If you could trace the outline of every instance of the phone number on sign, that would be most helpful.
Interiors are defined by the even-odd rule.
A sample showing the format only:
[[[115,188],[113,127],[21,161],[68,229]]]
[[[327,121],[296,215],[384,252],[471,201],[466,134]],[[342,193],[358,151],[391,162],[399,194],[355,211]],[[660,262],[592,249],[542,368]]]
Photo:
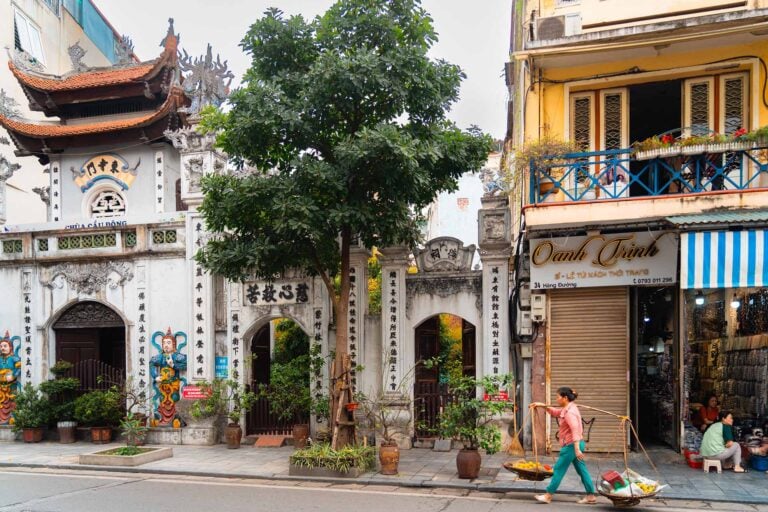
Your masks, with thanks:
[[[633,279],[633,284],[639,284],[637,285],[648,284],[670,284],[674,283],[674,279],[671,277],[664,277],[662,278],[637,278]]]

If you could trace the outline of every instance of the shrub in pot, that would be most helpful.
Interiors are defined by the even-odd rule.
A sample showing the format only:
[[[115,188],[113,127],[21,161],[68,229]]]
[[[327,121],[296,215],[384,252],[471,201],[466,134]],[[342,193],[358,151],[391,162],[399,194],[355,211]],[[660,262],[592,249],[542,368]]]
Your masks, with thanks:
[[[47,424],[51,415],[51,404],[47,397],[40,393],[39,389],[28,383],[27,383],[17,395],[15,399],[16,405],[14,412],[13,432],[22,432],[24,442],[41,442],[43,434],[43,429]]]
[[[448,384],[452,397],[450,402],[446,404],[440,417],[439,427],[442,436],[462,442],[463,448],[457,456],[457,468],[460,478],[473,479],[478,477],[481,461],[481,457],[478,451],[481,447],[489,456],[501,450],[501,432],[492,422],[499,419],[504,414],[513,410],[513,402],[493,400],[499,395],[499,390],[508,387],[513,381],[512,376],[508,374],[500,376],[487,376],[480,379],[463,376],[450,378]],[[477,388],[481,388],[493,399],[485,400],[477,398]]]
[[[381,393],[373,397],[368,397],[361,393],[357,395],[359,402],[362,406],[365,418],[374,429],[379,440],[379,451],[380,473],[387,475],[397,475],[400,453],[397,438],[407,432],[410,422],[411,401],[407,394],[401,392],[393,393]]]
[[[120,392],[115,386],[107,390],[95,390],[82,395],[75,400],[74,417],[80,424],[91,428],[92,442],[97,443],[110,443],[112,427],[118,426],[123,415],[123,411]]]
[[[227,394],[226,398],[229,408],[227,416],[229,422],[226,429],[225,435],[228,448],[233,449],[239,448],[242,437],[242,429],[239,423],[242,415],[250,410],[258,399],[257,394],[243,387],[237,382],[233,380],[227,380],[226,385]]]
[[[308,424],[297,420],[307,418],[312,410],[312,401],[309,382],[310,368],[310,356],[305,354],[296,357],[292,360],[284,362],[273,361],[270,370],[270,384],[260,386],[259,395],[268,399],[270,411],[278,416],[280,420],[287,422],[294,421],[294,447],[299,448],[305,447],[309,429]],[[298,435],[300,431],[303,435]]]
[[[146,426],[146,418],[130,412],[120,422],[120,430],[125,438],[127,446],[140,446],[144,445],[149,427]]]
[[[57,426],[60,443],[70,443],[75,442],[75,435],[74,406],[75,396],[80,384],[79,379],[65,376],[73,365],[66,361],[59,361],[49,370],[55,375],[55,379],[40,383],[40,390],[47,396],[51,403],[51,424]]]

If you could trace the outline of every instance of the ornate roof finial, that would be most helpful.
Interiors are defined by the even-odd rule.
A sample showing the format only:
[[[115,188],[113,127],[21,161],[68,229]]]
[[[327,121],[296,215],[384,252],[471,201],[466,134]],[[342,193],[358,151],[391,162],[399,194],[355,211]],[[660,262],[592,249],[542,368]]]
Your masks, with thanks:
[[[186,112],[194,115],[199,113],[202,108],[208,105],[218,106],[226,100],[230,91],[229,87],[234,77],[233,73],[227,69],[227,60],[222,63],[218,54],[215,62],[212,57],[212,48],[208,43],[206,55],[192,59],[184,49],[179,65],[182,72],[189,72],[184,78],[183,85],[185,93],[193,102]]]
[[[50,206],[50,186],[46,186],[44,187],[35,187],[32,189],[33,193],[39,195],[41,199],[46,205]]]
[[[20,169],[21,165],[16,163],[12,163],[4,157],[5,156],[0,155],[0,182],[4,182],[11,178],[16,171]]]
[[[133,55],[134,45],[130,37],[123,35],[120,39],[116,41],[115,49],[116,51],[116,65],[128,65],[134,63]]]
[[[68,47],[67,52],[72,62],[73,66],[73,70],[76,72],[82,72],[88,69],[88,66],[83,63],[82,59],[87,52],[86,50],[79,45],[79,40],[72,45]]]
[[[167,50],[171,50],[175,53],[177,48],[180,37],[180,34],[174,34],[174,21],[173,17],[168,19],[169,25],[168,30],[166,36],[160,41],[160,46],[165,48]]]
[[[9,118],[20,118],[20,113],[18,109],[18,102],[14,99],[6,94],[5,89],[0,89],[0,115]]]

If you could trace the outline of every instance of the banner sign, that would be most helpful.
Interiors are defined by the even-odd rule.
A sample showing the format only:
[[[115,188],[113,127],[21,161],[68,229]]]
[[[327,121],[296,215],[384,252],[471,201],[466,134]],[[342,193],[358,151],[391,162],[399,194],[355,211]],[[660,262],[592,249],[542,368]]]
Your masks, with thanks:
[[[674,233],[658,231],[654,232],[643,231],[632,233],[604,234],[555,238],[532,239],[530,245],[530,274],[532,290],[592,287],[646,285],[671,286],[677,282],[678,239]]]
[[[228,378],[228,356],[215,356],[215,378],[224,379]]]
[[[182,391],[182,398],[187,399],[196,400],[203,399],[209,397],[210,391],[207,393],[203,391],[203,389],[198,386],[192,385],[185,385]]]

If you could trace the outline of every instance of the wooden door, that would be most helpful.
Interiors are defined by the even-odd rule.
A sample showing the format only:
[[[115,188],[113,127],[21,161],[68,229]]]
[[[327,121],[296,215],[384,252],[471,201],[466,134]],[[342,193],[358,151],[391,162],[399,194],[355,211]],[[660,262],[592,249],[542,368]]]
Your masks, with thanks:
[[[100,340],[99,329],[93,328],[85,328],[81,329],[59,329],[55,330],[56,342],[56,360],[63,360],[75,364],[85,360],[100,360]]]

